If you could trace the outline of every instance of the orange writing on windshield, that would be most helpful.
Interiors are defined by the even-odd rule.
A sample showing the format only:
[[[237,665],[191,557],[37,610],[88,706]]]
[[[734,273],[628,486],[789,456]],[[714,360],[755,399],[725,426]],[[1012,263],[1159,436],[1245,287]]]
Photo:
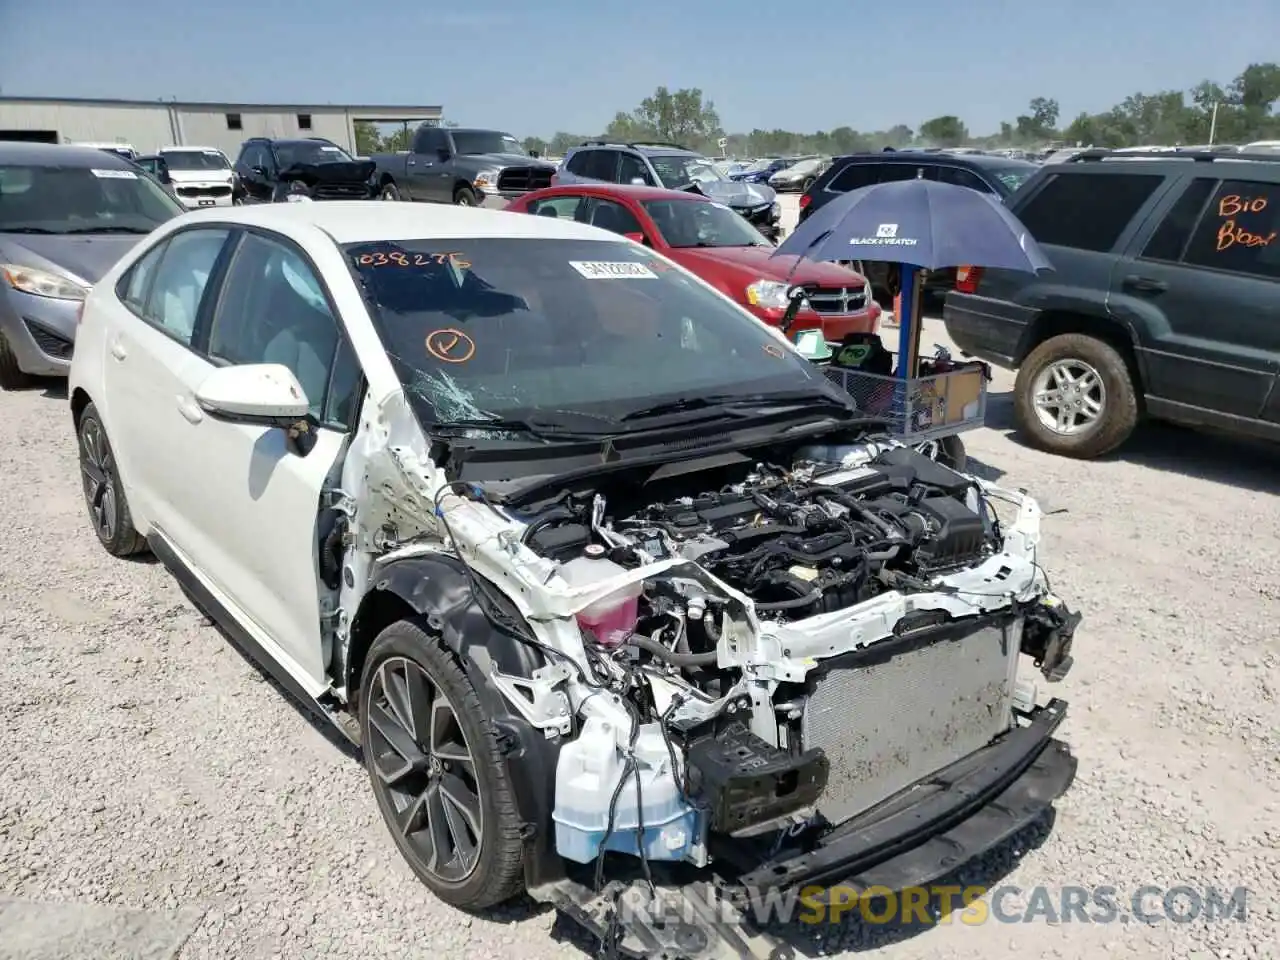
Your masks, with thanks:
[[[1216,251],[1221,252],[1236,247],[1253,248],[1269,246],[1278,236],[1275,231],[1265,234],[1255,233],[1238,224],[1236,218],[1241,215],[1262,213],[1267,209],[1269,201],[1266,197],[1243,197],[1239,195],[1228,195],[1221,198],[1218,205],[1218,215],[1225,219],[1217,233]]]
[[[450,263],[457,267],[464,269],[471,267],[470,262],[462,258],[462,254],[456,252],[438,253],[416,253],[412,254],[397,251],[389,253],[377,252],[361,255],[358,259],[359,266],[369,266],[380,267],[384,266],[417,267]]]

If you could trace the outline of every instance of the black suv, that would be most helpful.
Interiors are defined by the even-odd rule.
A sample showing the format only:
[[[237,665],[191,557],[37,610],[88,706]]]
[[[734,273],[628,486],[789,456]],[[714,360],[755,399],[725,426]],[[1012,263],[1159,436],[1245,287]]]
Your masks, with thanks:
[[[1040,168],[1037,164],[1004,157],[979,154],[953,154],[940,151],[907,150],[854,154],[834,158],[831,165],[800,198],[799,222],[803,222],[817,210],[836,197],[852,190],[886,182],[924,178],[971,188],[1006,199]],[[899,270],[896,264],[863,262],[877,297],[891,299],[900,291]],[[934,292],[944,292],[954,285],[954,270],[942,270],[927,274],[924,288]]]
[[[1115,449],[1130,435],[1140,415],[1280,440],[1280,162],[1273,155],[1197,153],[1140,155],[1091,150],[1068,162],[1046,166],[1011,198],[1010,207],[1044,248],[1056,270],[1041,276],[962,268],[943,312],[949,335],[963,352],[1016,370],[1015,413],[1019,429],[1039,448],[1078,458],[1094,458]]]
[[[234,165],[237,184],[234,202],[238,204],[283,202],[293,200],[330,200],[371,199],[377,193],[373,178],[375,164],[370,160],[357,160],[336,144],[321,138],[291,139],[252,138],[243,142],[239,156]]]

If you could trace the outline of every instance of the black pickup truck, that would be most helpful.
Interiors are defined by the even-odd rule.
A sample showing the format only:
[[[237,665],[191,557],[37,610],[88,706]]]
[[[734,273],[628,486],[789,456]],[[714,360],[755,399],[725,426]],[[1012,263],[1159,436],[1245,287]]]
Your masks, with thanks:
[[[1018,371],[1014,394],[1016,422],[1022,433],[1041,449],[1082,459],[1100,456],[1123,444],[1142,416],[1280,441],[1280,163],[1274,154],[1134,154],[1094,150],[1040,169],[1007,203],[1047,252],[1055,270],[1042,276],[961,267],[954,291],[947,295],[944,317],[949,335],[962,352]]]
[[[556,166],[527,156],[513,136],[499,131],[476,129],[446,128],[423,124],[414,133],[409,152],[374,155],[375,179],[381,199],[391,201],[418,201],[503,208],[511,200],[530,191],[549,186]]]

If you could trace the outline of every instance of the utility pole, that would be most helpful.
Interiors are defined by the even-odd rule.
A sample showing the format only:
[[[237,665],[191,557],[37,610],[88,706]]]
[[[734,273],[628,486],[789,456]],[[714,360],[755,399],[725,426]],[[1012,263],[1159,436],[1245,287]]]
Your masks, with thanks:
[[[1216,100],[1212,105],[1211,118],[1211,123],[1208,140],[1208,145],[1211,147],[1215,144],[1216,128],[1219,104]]]

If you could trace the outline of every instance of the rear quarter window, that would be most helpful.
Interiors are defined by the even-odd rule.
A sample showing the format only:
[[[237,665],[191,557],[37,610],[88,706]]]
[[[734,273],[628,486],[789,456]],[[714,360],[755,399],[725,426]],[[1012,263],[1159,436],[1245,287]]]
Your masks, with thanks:
[[[1164,176],[1157,174],[1097,174],[1081,173],[1054,173],[1046,183],[1013,211],[1039,243],[1097,252],[1110,251],[1133,218],[1164,180]]]

